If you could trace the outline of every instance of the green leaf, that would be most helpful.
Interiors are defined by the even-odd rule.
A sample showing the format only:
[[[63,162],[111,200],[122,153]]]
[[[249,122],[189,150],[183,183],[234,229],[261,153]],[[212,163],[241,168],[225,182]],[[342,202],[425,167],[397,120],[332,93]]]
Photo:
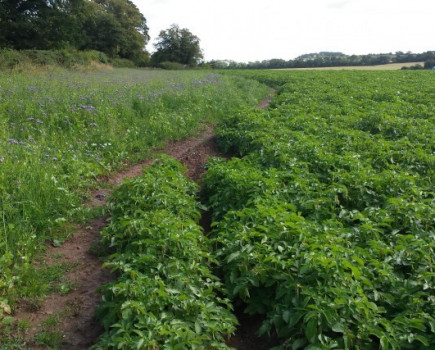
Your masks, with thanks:
[[[259,335],[261,336],[270,331],[270,327],[269,323],[265,322],[263,322],[263,323],[259,329],[258,332]]]
[[[429,340],[425,337],[421,335],[416,335],[415,338],[417,340],[423,344],[423,345],[427,346],[431,345],[429,343]]]
[[[238,251],[236,252],[235,252],[229,255],[227,259],[227,263],[229,263],[235,259],[240,255],[240,252]]]
[[[309,320],[306,326],[305,330],[305,334],[307,338],[310,343],[314,343],[316,341],[317,335],[317,319],[316,319],[312,318],[314,319]]]
[[[303,347],[306,343],[306,339],[304,338],[299,338],[301,339],[296,339],[292,344],[292,350],[297,350]]]
[[[138,350],[142,349],[143,343],[144,345],[145,340],[146,339],[143,338],[139,339],[136,345],[136,349]]]
[[[200,324],[197,320],[195,323],[195,331],[197,334],[201,334],[202,333],[202,329]]]
[[[335,323],[331,328],[334,332],[340,333],[344,333],[345,329],[343,324],[339,322]]]
[[[361,273],[359,269],[351,264],[348,260],[343,260],[343,266],[348,268],[351,269],[353,275],[357,280],[361,275]]]
[[[380,339],[381,349],[386,350],[390,349],[389,348],[389,343],[390,345],[388,338],[386,336],[382,336]]]
[[[288,326],[291,327],[295,326],[301,319],[304,315],[304,313],[302,312],[295,312],[291,313]]]
[[[291,314],[290,311],[286,310],[287,311],[284,311],[282,315],[283,319],[286,323],[289,323],[290,318]]]

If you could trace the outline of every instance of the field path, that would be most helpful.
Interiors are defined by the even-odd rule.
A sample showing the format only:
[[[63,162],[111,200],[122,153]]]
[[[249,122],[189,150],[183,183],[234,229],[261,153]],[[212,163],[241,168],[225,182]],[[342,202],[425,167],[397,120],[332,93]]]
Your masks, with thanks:
[[[49,246],[42,258],[47,265],[62,263],[72,266],[71,270],[64,275],[63,279],[67,280],[73,286],[72,290],[64,294],[56,293],[50,294],[37,306],[22,301],[15,315],[18,320],[27,320],[29,324],[29,330],[27,336],[27,342],[31,349],[46,349],[46,346],[38,346],[34,341],[35,334],[41,331],[41,323],[51,316],[57,320],[52,330],[63,338],[59,349],[88,349],[103,331],[102,327],[94,317],[95,310],[101,299],[101,295],[97,291],[100,286],[113,280],[114,276],[106,269],[101,268],[102,261],[91,252],[100,232],[108,224],[108,217],[104,216],[92,220],[86,224],[74,226],[70,238],[60,247]],[[213,125],[203,125],[197,135],[183,140],[170,142],[162,149],[154,151],[157,153],[164,153],[172,156],[181,162],[187,169],[186,176],[194,180],[198,180],[204,171],[204,164],[208,158],[216,156],[223,156],[217,149]],[[152,164],[152,158],[143,162],[129,166],[126,170],[101,179],[105,186],[93,192],[90,199],[86,204],[91,207],[104,206],[114,187],[125,179],[135,177],[141,174],[144,168]],[[257,106],[266,109],[270,102],[269,96]],[[236,339],[233,343],[240,344],[240,340]]]

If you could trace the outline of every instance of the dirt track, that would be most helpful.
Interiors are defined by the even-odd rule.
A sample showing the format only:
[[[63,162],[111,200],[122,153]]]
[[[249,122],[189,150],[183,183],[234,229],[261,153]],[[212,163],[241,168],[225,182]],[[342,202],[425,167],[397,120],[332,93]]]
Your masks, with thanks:
[[[103,331],[102,326],[94,319],[94,312],[101,299],[101,295],[97,291],[98,287],[112,280],[113,276],[106,270],[101,268],[102,262],[94,255],[90,251],[94,243],[99,237],[99,233],[107,224],[107,217],[99,217],[83,225],[75,226],[70,238],[60,247],[48,247],[42,259],[49,265],[53,262],[53,257],[59,257],[55,263],[63,262],[74,267],[63,277],[75,286],[68,294],[51,294],[39,305],[37,310],[31,305],[22,302],[15,315],[17,319],[29,321],[28,342],[32,349],[45,349],[31,342],[37,332],[42,321],[51,315],[59,315],[59,330],[63,338],[61,349],[86,349],[96,342],[97,338]],[[207,159],[214,156],[222,156],[217,149],[212,125],[204,125],[198,135],[181,141],[169,142],[163,149],[155,152],[168,154],[182,162],[187,169],[187,177],[197,181],[204,170],[204,165]],[[145,167],[151,164],[153,160],[149,160],[133,165],[126,170],[104,179],[106,186],[94,191],[87,205],[92,206],[103,206],[107,204],[107,199],[114,187],[126,178],[130,178],[140,175]],[[267,342],[256,337],[252,326],[257,320],[244,317],[239,319],[249,327],[242,325],[236,335],[229,340],[229,344],[241,350],[248,349],[253,350],[268,349]],[[268,97],[257,107],[266,108],[270,101]]]

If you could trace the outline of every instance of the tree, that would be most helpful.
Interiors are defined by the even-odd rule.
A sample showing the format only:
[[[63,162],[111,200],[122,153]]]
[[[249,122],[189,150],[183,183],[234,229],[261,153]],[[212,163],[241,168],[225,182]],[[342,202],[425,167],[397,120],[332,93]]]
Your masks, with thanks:
[[[86,34],[93,39],[90,43],[89,48],[96,48],[107,53],[111,56],[117,56],[130,59],[136,62],[144,60],[149,55],[145,50],[145,45],[149,39],[147,22],[134,3],[129,0],[94,0],[95,4],[94,16],[88,26],[84,27],[88,29]]]
[[[196,66],[203,57],[203,55],[199,45],[200,39],[185,28],[181,29],[174,23],[169,29],[161,31],[155,45],[156,51],[152,56],[152,62],[155,66],[163,62],[176,62],[185,65]]]
[[[0,0],[0,43],[1,47],[5,47],[19,49],[30,49],[34,48],[47,49],[52,48],[54,42],[60,42],[59,34],[60,30],[49,30],[49,28],[54,28],[59,29],[56,26],[60,21],[63,14],[66,9],[64,2],[60,0]]]
[[[128,0],[0,0],[0,48],[27,49],[43,49],[47,50],[73,47],[79,49],[99,50],[113,57],[129,58],[137,63],[142,63],[148,59],[148,54],[145,50],[145,45],[149,39],[147,21],[132,1]]]

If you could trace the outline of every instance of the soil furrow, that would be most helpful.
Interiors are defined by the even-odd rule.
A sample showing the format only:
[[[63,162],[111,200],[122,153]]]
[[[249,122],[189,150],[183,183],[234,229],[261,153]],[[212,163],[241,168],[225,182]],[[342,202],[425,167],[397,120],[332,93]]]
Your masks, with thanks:
[[[59,332],[63,339],[61,349],[86,349],[94,343],[103,330],[94,317],[95,310],[101,300],[101,296],[98,292],[98,287],[114,279],[108,270],[101,268],[102,263],[100,259],[91,253],[92,248],[99,237],[99,233],[107,224],[107,217],[102,216],[83,225],[75,226],[70,238],[60,247],[48,247],[43,259],[47,265],[53,264],[53,257],[61,257],[56,259],[56,263],[65,263],[75,267],[63,277],[75,287],[69,293],[63,294],[54,293],[46,297],[35,310],[35,306],[22,301],[16,313],[15,317],[20,320],[27,320],[30,325],[28,335],[28,343],[34,349],[44,348],[36,345],[33,340],[34,336],[41,329],[40,325],[48,316],[59,317]],[[203,171],[203,167],[207,158],[219,155],[215,142],[213,131],[213,126],[206,125],[199,135],[182,140],[169,142],[165,148],[154,152],[169,154],[183,163],[187,169],[187,177],[197,180]],[[149,160],[131,166],[126,170],[107,178],[105,182],[113,186],[94,191],[87,205],[92,206],[105,206],[113,187],[127,178],[132,178],[141,174],[144,168],[151,164],[153,160]]]
[[[83,225],[76,225],[69,239],[60,247],[48,247],[42,258],[49,266],[57,256],[56,263],[64,263],[74,266],[63,278],[68,281],[75,287],[66,294],[53,293],[46,297],[36,308],[23,301],[16,312],[15,317],[19,320],[27,320],[30,326],[27,336],[27,340],[31,349],[46,349],[37,345],[34,340],[34,336],[41,330],[41,323],[50,316],[57,317],[58,321],[56,330],[62,338],[61,349],[86,349],[96,342],[103,329],[93,316],[102,296],[98,292],[98,287],[115,279],[108,270],[101,268],[102,263],[100,259],[91,253],[93,246],[98,239],[100,231],[107,225],[108,218],[104,216],[95,219]],[[204,164],[209,157],[224,156],[218,151],[212,125],[203,125],[202,129],[198,135],[184,140],[170,142],[162,149],[153,153],[165,153],[172,156],[181,162],[187,169],[186,176],[194,180],[199,180],[201,175],[204,171]],[[106,185],[93,192],[90,199],[86,204],[91,207],[105,206],[113,188],[127,178],[132,178],[142,174],[143,168],[152,164],[152,158],[141,163],[129,166],[127,170],[118,173],[101,180]],[[248,337],[255,339],[254,331],[249,335],[245,335],[246,331],[242,326],[242,333],[239,332],[229,341],[240,349],[249,349],[243,346],[243,338]],[[258,108],[266,108],[270,102],[269,97],[259,104]]]

